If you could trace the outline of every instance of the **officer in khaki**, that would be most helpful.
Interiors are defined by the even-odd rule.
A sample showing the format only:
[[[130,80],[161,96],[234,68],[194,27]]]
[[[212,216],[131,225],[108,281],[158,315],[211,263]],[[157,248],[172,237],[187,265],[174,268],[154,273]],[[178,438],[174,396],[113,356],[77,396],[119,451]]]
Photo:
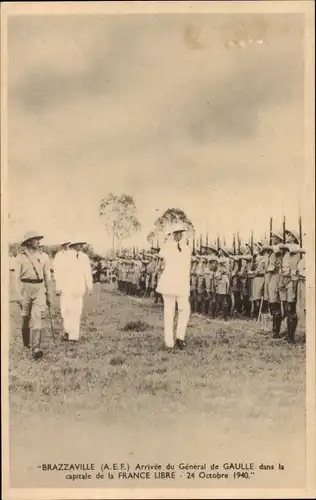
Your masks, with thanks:
[[[284,251],[281,264],[280,283],[280,289],[279,287],[280,299],[283,304],[283,308],[285,316],[287,319],[287,338],[289,342],[294,343],[295,339],[295,333],[298,321],[296,309],[298,277],[298,265],[300,260],[299,245],[299,239],[294,231],[286,230],[285,235],[286,240],[285,245],[279,245]]]
[[[280,285],[280,274],[283,254],[280,246],[282,243],[282,238],[281,233],[272,233],[271,237],[272,241],[272,245],[270,248],[266,263],[266,272],[268,299],[270,311],[272,316],[273,332],[273,338],[280,338],[280,332],[282,320],[282,314],[279,289]]]
[[[218,261],[217,269],[215,275],[217,286],[217,291],[219,307],[223,317],[224,321],[228,320],[229,305],[228,301],[228,297],[230,285],[230,255],[226,248],[219,248],[218,253]]]
[[[46,303],[49,308],[51,304],[50,277],[50,266],[48,261],[39,250],[39,242],[44,237],[33,231],[26,234],[21,244],[23,250],[19,256],[16,269],[17,289],[19,296],[18,301],[21,307],[22,313],[22,337],[24,346],[28,348],[31,347],[33,357],[36,361],[44,355],[41,349],[42,323],[42,315],[45,305],[45,294],[46,296]]]

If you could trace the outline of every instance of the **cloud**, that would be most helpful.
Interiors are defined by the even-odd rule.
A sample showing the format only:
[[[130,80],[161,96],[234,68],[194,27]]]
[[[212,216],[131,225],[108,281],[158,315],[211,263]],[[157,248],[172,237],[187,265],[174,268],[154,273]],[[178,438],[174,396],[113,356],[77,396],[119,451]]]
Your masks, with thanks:
[[[283,205],[291,203],[295,192],[298,166],[302,160],[303,142],[303,77],[300,30],[293,21],[291,35],[271,36],[267,44],[240,49],[226,49],[218,32],[225,17],[149,16],[86,17],[76,16],[64,18],[13,19],[9,34],[9,78],[10,84],[9,127],[10,193],[16,216],[27,226],[27,220],[41,222],[41,216],[31,207],[30,198],[41,205],[44,222],[51,220],[52,230],[58,226],[70,228],[79,220],[91,235],[100,230],[97,212],[98,200],[109,191],[124,192],[135,196],[141,219],[146,226],[152,224],[152,209],[157,207],[162,210],[174,205],[184,209],[198,224],[205,225],[207,216],[211,227],[222,224],[217,214],[221,215],[225,227],[229,228],[238,213],[248,224],[271,206],[277,211],[281,192]],[[204,49],[192,51],[184,41],[185,28],[191,21],[202,26],[201,37]]]

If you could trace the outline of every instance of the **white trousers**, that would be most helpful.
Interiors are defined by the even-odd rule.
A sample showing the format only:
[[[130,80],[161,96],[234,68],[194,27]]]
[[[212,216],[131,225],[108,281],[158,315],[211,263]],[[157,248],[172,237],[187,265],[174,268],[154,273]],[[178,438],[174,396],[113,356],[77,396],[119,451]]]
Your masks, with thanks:
[[[69,336],[69,340],[79,340],[80,332],[80,323],[82,311],[83,303],[83,297],[69,294],[62,293],[60,297],[60,306],[61,314],[63,321],[64,330]]]
[[[177,302],[178,308],[178,321],[177,325],[176,338],[180,340],[184,340],[185,338],[187,324],[190,316],[190,307],[189,298],[186,296],[179,296],[163,295],[164,305],[164,337],[165,343],[167,347],[174,347],[174,331],[173,331],[175,312],[175,306]]]

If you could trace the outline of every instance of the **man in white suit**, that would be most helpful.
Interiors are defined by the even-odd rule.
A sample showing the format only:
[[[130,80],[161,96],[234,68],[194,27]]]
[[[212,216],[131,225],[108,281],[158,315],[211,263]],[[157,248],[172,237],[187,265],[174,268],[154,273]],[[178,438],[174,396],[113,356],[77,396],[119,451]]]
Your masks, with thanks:
[[[166,348],[173,348],[175,343],[173,328],[176,302],[178,306],[178,321],[176,335],[176,344],[178,348],[183,349],[186,347],[185,339],[186,329],[190,314],[190,306],[189,302],[190,288],[191,251],[189,247],[182,242],[183,232],[187,230],[183,224],[177,223],[167,232],[167,239],[158,256],[163,259],[165,266],[157,286],[157,292],[163,296],[164,306],[164,337]]]
[[[93,286],[91,265],[88,256],[82,250],[85,243],[80,241],[69,243],[69,248],[57,262],[55,269],[56,294],[60,296],[60,308],[64,326],[64,340],[78,341],[80,336],[80,322],[83,304],[83,298],[87,291],[91,295]]]

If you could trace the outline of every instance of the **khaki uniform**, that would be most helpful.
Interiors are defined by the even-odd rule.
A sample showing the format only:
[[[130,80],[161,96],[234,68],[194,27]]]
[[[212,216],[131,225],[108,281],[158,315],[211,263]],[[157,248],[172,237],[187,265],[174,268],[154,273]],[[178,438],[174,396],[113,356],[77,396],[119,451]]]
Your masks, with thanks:
[[[22,305],[22,315],[23,319],[22,330],[22,334],[24,346],[29,347],[31,332],[31,346],[33,351],[39,349],[41,341],[42,317],[45,306],[45,295],[50,296],[50,263],[40,251],[31,252],[26,249],[21,252],[17,259],[16,266],[16,288],[21,299]]]
[[[280,297],[281,301],[288,302],[296,302],[297,291],[298,275],[298,266],[300,259],[300,254],[296,253],[290,253],[290,250],[286,250],[283,257],[281,262],[279,290]],[[292,252],[296,250],[300,247],[298,245],[292,244],[290,248]]]
[[[290,342],[294,342],[294,338],[298,320],[296,308],[298,279],[299,279],[298,272],[298,266],[300,259],[300,254],[297,252],[299,248],[298,244],[293,243],[287,245],[281,261],[279,289],[280,300],[282,301],[284,314],[287,319],[287,337]]]
[[[218,264],[215,276],[217,288],[216,287],[218,298],[218,304],[221,311],[223,315],[224,320],[226,321],[228,317],[229,304],[228,303],[228,296],[230,288],[230,281],[229,277],[230,273],[230,257],[218,257]]]
[[[297,312],[300,324],[305,324],[306,314],[306,266],[305,255],[303,255],[298,264],[298,278],[299,278],[298,282],[297,295]]]
[[[278,245],[272,247],[272,251],[268,255],[266,266],[267,292],[270,311],[272,315],[273,327],[273,335],[275,338],[279,338],[282,319],[282,314],[280,302],[280,273],[282,261],[282,253]]]

